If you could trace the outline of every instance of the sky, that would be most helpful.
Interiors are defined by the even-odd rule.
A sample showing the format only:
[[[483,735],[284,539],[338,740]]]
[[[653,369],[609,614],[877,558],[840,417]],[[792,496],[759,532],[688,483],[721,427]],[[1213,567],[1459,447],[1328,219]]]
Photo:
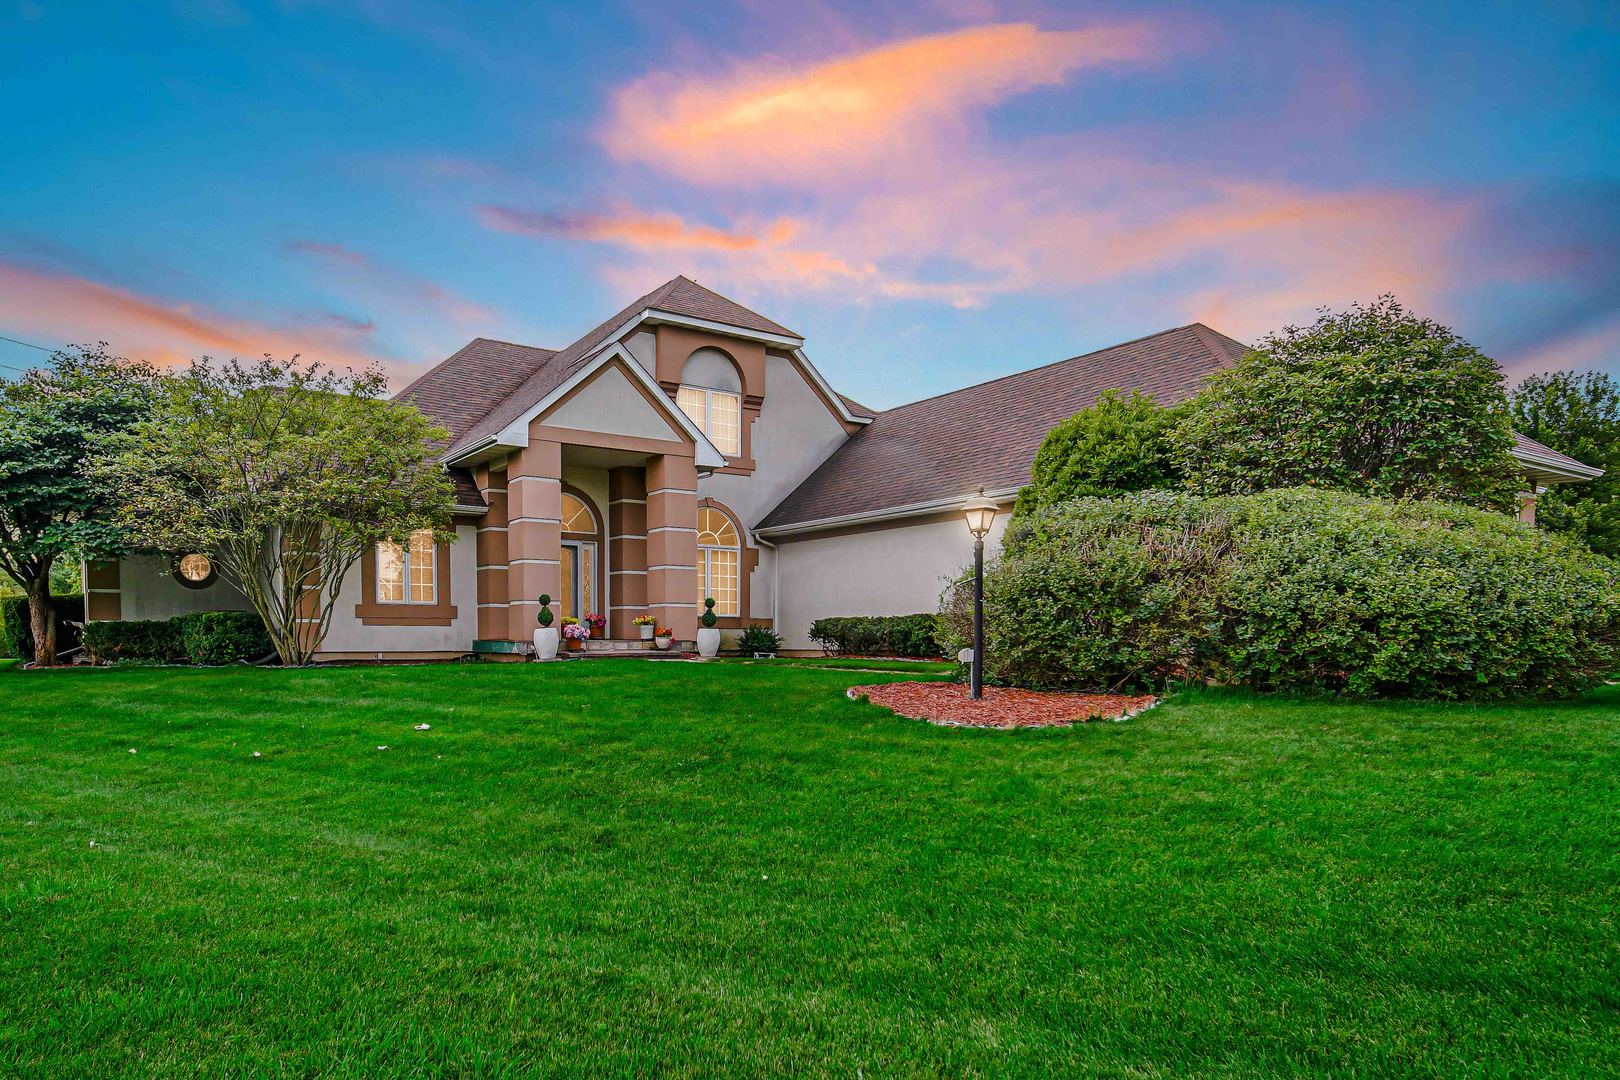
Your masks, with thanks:
[[[117,353],[173,364],[202,356],[298,355],[342,367],[381,364],[398,387],[476,336],[560,348],[659,283],[681,272],[803,334],[810,357],[840,391],[879,409],[1198,320],[1243,340],[1388,291],[1479,344],[1514,379],[1541,369],[1620,369],[1620,3],[1039,4],[970,0],[883,5],[825,2],[555,4],[202,0],[88,3],[0,0],[0,336],[48,348],[106,340]],[[46,355],[0,340],[0,376]]]

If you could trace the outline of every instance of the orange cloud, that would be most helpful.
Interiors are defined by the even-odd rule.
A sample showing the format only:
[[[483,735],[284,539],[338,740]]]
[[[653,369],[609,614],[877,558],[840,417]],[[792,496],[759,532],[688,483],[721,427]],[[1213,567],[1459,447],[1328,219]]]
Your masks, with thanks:
[[[496,318],[493,311],[425,278],[378,262],[373,256],[332,243],[310,240],[295,240],[284,245],[287,251],[312,260],[327,270],[333,284],[365,296],[371,300],[414,313],[427,308],[461,322],[472,323],[488,322]]]
[[[84,344],[105,340],[118,353],[164,365],[182,365],[202,355],[254,357],[267,352],[284,358],[296,354],[334,367],[362,369],[380,361],[357,346],[358,334],[330,326],[271,327],[220,315],[196,305],[164,301],[80,277],[54,273],[11,262],[0,262],[0,323],[51,342]]]
[[[763,235],[688,223],[676,213],[643,213],[632,211],[601,213],[566,211],[534,212],[499,206],[487,205],[479,208],[478,215],[484,226],[497,231],[540,238],[560,238],[610,243],[637,248],[682,248],[739,251],[757,247],[763,242],[777,242],[792,235],[795,226],[785,219],[772,225]]]
[[[618,160],[642,162],[697,182],[742,186],[771,182],[792,184],[855,176],[876,166],[898,164],[905,169],[936,169],[940,146],[968,113],[1037,87],[1061,84],[1081,68],[1144,58],[1151,49],[1150,33],[1140,24],[1054,32],[1028,24],[999,24],[910,39],[823,63],[794,66],[771,58],[744,65],[719,78],[663,72],[641,78],[617,92],[601,142]]]

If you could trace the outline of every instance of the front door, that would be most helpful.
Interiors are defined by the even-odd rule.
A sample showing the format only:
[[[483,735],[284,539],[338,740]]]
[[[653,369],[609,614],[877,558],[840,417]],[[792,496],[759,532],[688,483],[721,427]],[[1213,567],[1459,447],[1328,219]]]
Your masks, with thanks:
[[[583,621],[585,615],[595,610],[594,584],[596,579],[597,545],[593,542],[564,540],[561,549],[561,597],[560,612],[562,616],[571,616]]]

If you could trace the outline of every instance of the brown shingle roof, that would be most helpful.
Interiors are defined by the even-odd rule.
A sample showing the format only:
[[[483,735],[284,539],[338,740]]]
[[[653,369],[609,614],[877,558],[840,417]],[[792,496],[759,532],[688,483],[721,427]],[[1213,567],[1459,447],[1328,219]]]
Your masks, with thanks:
[[[1015,488],[1029,482],[1034,455],[1051,427],[1091,404],[1106,389],[1138,389],[1168,406],[1199,391],[1209,376],[1250,350],[1247,345],[1196,323],[878,413],[873,422],[852,436],[758,525],[762,529],[885,510],[971,494],[980,487],[988,491]]]
[[[484,338],[476,338],[400,392],[398,398],[410,401],[448,430],[452,443],[512,393],[542,365],[556,355],[556,350],[526,346]]]
[[[680,275],[634,301],[564,349],[541,362],[516,388],[494,400],[479,420],[458,433],[451,443],[452,455],[500,432],[563,383],[584,365],[589,356],[626,321],[643,310],[652,309],[733,325],[762,332],[798,337],[793,332]]]
[[[1583,468],[1592,468],[1585,463],[1551,448],[1535,440],[1515,431],[1514,435],[1516,444],[1516,449],[1552,459],[1556,461]]]

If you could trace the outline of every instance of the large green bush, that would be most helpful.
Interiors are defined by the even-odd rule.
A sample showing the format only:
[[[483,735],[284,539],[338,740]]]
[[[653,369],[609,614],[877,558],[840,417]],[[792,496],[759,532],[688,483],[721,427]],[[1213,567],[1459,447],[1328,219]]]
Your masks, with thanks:
[[[1171,460],[1170,434],[1183,410],[1163,407],[1139,391],[1106,390],[1091,405],[1054,427],[1044,439],[1033,461],[1031,483],[1020,492],[1016,512],[1023,514],[1042,506],[1081,497],[1105,497],[1129,492],[1177,486],[1182,475]]]
[[[830,654],[892,656],[912,658],[936,658],[942,654],[936,638],[936,618],[931,614],[917,614],[900,616],[852,616],[823,618],[813,622],[809,632],[809,637]]]
[[[1177,679],[1209,679],[1267,690],[1326,690],[1356,695],[1468,698],[1575,693],[1598,683],[1614,668],[1620,635],[1620,569],[1578,545],[1497,514],[1438,503],[1385,501],[1342,493],[1296,489],[1218,498],[1153,492],[1112,500],[1080,500],[1040,510],[1010,527],[1000,556],[987,568],[987,673],[1017,685],[1074,689],[1155,688]],[[942,622],[948,646],[966,642],[966,588],[959,585],[948,598]]]
[[[0,656],[33,659],[35,646],[28,603],[26,596],[0,596]],[[57,627],[57,648],[60,653],[76,647],[80,641],[74,624],[84,620],[84,601],[80,595],[53,595],[52,603],[55,610]]]
[[[184,616],[181,620],[181,636],[185,652],[191,663],[201,665],[225,665],[258,660],[275,651],[274,646],[265,630],[262,619],[255,613],[248,611],[208,611]]]
[[[82,637],[83,647],[92,660],[98,663],[126,660],[158,662],[183,662],[186,656],[181,631],[181,618],[163,620],[127,620],[90,622],[85,625]]]

